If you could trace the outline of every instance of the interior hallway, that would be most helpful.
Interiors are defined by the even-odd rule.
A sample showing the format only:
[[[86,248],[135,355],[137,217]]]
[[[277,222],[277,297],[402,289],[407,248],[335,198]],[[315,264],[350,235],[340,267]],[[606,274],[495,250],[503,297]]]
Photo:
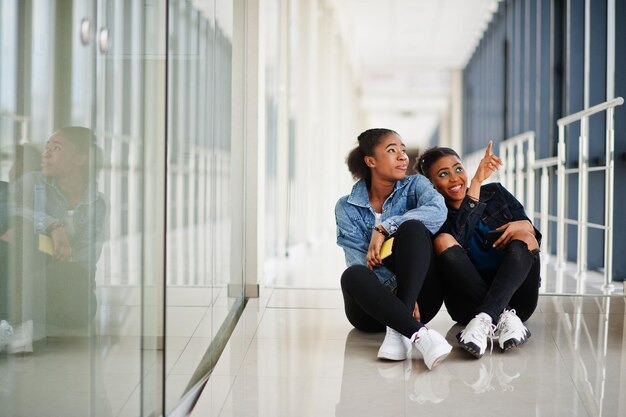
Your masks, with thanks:
[[[344,316],[339,280],[344,264],[340,248],[328,245],[290,257],[290,263],[277,270],[274,280],[263,288],[259,299],[250,299],[191,416],[316,416],[508,416],[626,416],[626,310],[624,296],[594,297],[540,296],[538,309],[526,324],[532,333],[530,340],[520,348],[503,353],[496,346],[478,361],[456,346],[455,334],[462,329],[442,310],[429,325],[443,334],[455,347],[445,362],[429,372],[414,348],[411,361],[393,362],[380,361],[375,356],[385,334],[366,334],[353,329]]]

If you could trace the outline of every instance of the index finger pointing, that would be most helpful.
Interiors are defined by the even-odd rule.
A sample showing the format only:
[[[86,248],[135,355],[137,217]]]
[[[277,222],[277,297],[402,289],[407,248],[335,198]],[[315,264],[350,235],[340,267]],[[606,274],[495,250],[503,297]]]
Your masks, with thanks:
[[[491,153],[493,141],[490,140],[488,144],[486,149],[485,156],[491,156],[492,153]]]

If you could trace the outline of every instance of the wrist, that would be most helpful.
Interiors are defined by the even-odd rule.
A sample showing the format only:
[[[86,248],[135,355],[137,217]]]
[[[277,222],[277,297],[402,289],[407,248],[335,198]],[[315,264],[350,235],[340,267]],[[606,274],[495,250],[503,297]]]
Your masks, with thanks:
[[[473,187],[478,187],[480,188],[483,181],[475,177],[474,176],[470,182],[470,187],[475,186]]]
[[[376,226],[372,229],[375,231],[381,234],[385,237],[388,237],[389,235],[389,233],[383,228],[385,227],[380,226]]]
[[[55,219],[46,229],[46,233],[49,235],[55,230],[59,228],[63,227],[63,225],[60,221],[56,220]]]

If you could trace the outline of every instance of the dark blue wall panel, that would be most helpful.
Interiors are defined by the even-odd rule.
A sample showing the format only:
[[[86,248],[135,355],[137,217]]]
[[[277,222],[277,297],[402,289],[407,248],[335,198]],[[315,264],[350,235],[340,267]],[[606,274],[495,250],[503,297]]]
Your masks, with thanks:
[[[463,152],[470,153],[485,146],[489,139],[493,139],[495,143],[528,130],[534,130],[537,135],[536,151],[539,158],[555,156],[558,131],[556,122],[560,117],[580,111],[587,105],[592,106],[607,100],[607,0],[505,0],[499,3],[499,8],[464,71],[463,124]],[[615,96],[626,96],[626,26],[619,23],[626,20],[626,1],[616,0],[616,42]],[[623,108],[619,107],[616,111],[616,149],[619,159],[616,163],[616,207],[622,207],[626,202],[626,124]],[[604,206],[603,202],[604,178],[603,173],[590,174],[589,191],[589,221],[601,224],[604,220]],[[604,164],[604,148],[605,119],[603,115],[590,118],[590,166]],[[603,267],[603,232],[589,231],[589,268]],[[615,239],[615,279],[626,278],[626,257],[619,255],[626,253],[626,239]],[[567,128],[568,158],[576,162],[578,155],[579,123]],[[568,217],[577,218],[577,176],[571,175],[567,191],[568,203]],[[576,261],[577,228],[572,226],[568,229],[568,260]],[[615,213],[615,237],[626,231],[626,220]],[[585,97],[585,59],[587,55],[588,61],[588,89]],[[585,29],[586,18],[590,26],[587,49]],[[554,215],[556,202],[553,195],[551,211]]]

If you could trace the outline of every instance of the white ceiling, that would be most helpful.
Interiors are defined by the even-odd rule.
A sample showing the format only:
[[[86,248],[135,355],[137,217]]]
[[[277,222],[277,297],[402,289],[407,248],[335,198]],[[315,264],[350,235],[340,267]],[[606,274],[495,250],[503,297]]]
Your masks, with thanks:
[[[451,72],[462,69],[473,52],[497,7],[499,0],[336,0],[335,5],[347,39],[347,45],[351,49],[355,67],[362,81],[362,98],[370,127],[381,126],[392,128],[400,133],[409,147],[420,147],[425,145],[437,126],[449,103]]]

